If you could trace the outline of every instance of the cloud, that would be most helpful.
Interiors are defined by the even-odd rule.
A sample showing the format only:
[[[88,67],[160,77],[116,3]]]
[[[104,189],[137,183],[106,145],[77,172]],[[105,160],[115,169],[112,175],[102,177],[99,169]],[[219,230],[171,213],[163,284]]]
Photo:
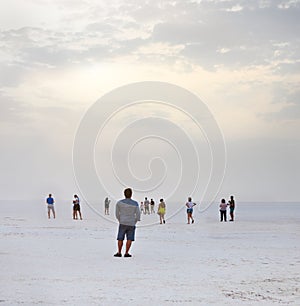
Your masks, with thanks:
[[[144,51],[151,46],[157,46],[152,55],[154,63],[160,58],[166,61],[166,48],[160,46],[167,46],[170,51],[174,45],[169,63],[179,61],[189,62],[211,70],[220,65],[232,69],[239,67],[255,65],[268,65],[270,62],[280,64],[284,61],[297,59],[299,44],[298,34],[300,30],[299,15],[299,7],[296,2],[290,1],[288,6],[279,9],[281,1],[274,3],[263,1],[252,2],[242,1],[203,1],[199,2],[185,1],[181,2],[167,1],[162,3],[158,1],[148,2],[143,5],[139,5],[134,1],[127,2],[114,2],[106,5],[90,2],[83,8],[81,3],[75,3],[75,7],[64,17],[77,18],[81,10],[84,17],[79,21],[81,28],[76,27],[72,30],[68,26],[60,29],[52,27],[23,27],[19,29],[2,30],[0,34],[1,38],[1,46],[9,60],[9,64],[15,64],[15,69],[13,75],[17,75],[18,65],[25,65],[29,67],[41,65],[50,67],[64,66],[76,63],[93,62],[116,60],[120,57],[138,55],[137,61],[151,61],[151,54]],[[68,6],[68,2],[64,2],[60,5]],[[14,85],[11,81],[6,85]],[[86,18],[87,14],[92,18]]]
[[[289,42],[282,51],[285,55],[295,57],[293,50],[299,46],[298,32],[300,32],[299,13],[300,9],[288,9],[284,10],[272,7],[260,9],[244,9],[238,12],[227,12],[221,11],[202,13],[199,4],[192,13],[192,10],[184,19],[180,18],[174,22],[162,22],[154,26],[153,35],[153,40],[161,42],[167,42],[171,44],[181,44],[185,45],[185,49],[181,53],[189,59],[206,68],[213,67],[213,64],[221,64],[228,67],[232,67],[258,64],[265,64],[273,60],[274,54],[280,43]],[[216,51],[221,49],[230,49],[234,52],[227,52],[226,56]],[[198,15],[198,21],[189,22],[196,18],[189,18],[189,15]]]

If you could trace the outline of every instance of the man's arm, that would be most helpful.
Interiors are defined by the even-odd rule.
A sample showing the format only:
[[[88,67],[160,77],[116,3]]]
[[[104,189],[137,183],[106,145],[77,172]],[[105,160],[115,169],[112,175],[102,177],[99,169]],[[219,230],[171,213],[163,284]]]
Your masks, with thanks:
[[[120,216],[119,203],[117,202],[115,210],[115,215],[117,220],[119,221]]]
[[[139,206],[136,206],[136,221],[140,221],[140,215],[141,217],[140,210]]]

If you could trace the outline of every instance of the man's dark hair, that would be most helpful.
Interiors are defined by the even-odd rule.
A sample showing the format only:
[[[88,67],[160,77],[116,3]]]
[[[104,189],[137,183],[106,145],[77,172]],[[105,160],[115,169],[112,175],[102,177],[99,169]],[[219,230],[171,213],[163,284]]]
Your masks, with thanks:
[[[126,198],[131,198],[132,194],[132,189],[130,188],[128,188],[124,190],[125,199]]]

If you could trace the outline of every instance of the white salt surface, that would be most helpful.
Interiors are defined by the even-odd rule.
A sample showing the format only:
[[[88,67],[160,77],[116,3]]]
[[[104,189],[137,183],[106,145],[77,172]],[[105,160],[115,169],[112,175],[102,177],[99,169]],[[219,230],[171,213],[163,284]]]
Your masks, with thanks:
[[[167,221],[166,225],[141,226],[149,221],[158,222],[158,215],[144,216],[136,233],[136,241],[131,248],[132,258],[115,258],[117,224],[106,220],[95,214],[83,203],[82,208],[84,221],[71,220],[71,204],[64,202],[56,203],[57,218],[48,220],[46,214],[46,206],[41,202],[21,202],[1,201],[0,205],[1,235],[0,305],[196,305],[300,305],[300,269],[300,205],[296,203],[257,204],[237,203],[236,222],[219,222],[218,208],[216,203],[203,213],[195,211],[195,224],[186,225],[185,209]]]

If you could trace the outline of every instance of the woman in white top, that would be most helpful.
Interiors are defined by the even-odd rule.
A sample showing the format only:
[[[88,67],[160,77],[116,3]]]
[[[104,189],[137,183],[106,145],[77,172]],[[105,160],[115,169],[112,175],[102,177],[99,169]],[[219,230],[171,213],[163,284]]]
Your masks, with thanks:
[[[192,202],[192,198],[190,197],[189,196],[188,201],[186,204],[187,208],[187,220],[189,225],[190,223],[190,218],[192,221],[193,224],[194,222],[194,220],[192,216],[193,211],[193,207],[197,204]]]
[[[220,210],[220,221],[222,222],[224,218],[225,223],[227,220],[227,205],[225,199],[222,199],[220,205],[219,204]]]

